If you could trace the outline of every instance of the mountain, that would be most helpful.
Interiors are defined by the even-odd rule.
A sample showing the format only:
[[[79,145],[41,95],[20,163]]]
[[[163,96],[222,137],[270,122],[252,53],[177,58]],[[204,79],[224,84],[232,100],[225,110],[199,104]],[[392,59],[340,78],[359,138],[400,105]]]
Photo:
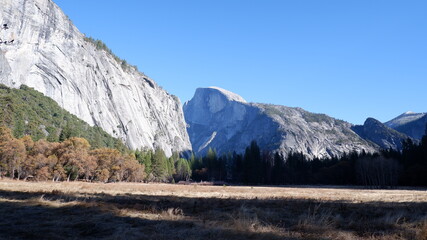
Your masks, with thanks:
[[[415,121],[425,116],[427,114],[425,113],[416,113],[409,111],[402,114],[391,120],[384,123],[387,126],[391,128],[395,128],[406,124],[410,122]]]
[[[24,85],[19,89],[9,88],[0,83],[0,125],[4,125],[13,130],[13,137],[20,138],[26,135],[32,136],[33,140],[46,139],[50,141],[55,142],[71,137],[82,137],[88,140],[91,146],[95,148],[101,148],[106,147],[111,148],[115,148],[121,151],[127,150],[121,141],[112,137],[100,128],[91,126],[74,115],[71,114],[62,108],[53,100],[39,92]]]
[[[387,126],[392,128],[413,138],[419,140],[425,135],[426,131],[427,117],[427,113],[420,113],[406,112],[391,120],[385,123]]]
[[[402,142],[408,138],[408,136],[393,129],[389,127],[377,120],[373,118],[367,118],[363,125],[358,125],[351,127],[355,132],[364,139],[371,141],[379,146],[384,149],[389,149],[391,148],[395,150],[402,150]]]
[[[2,0],[0,12],[1,29],[0,60],[0,82],[10,87],[18,88],[23,84],[33,88],[56,101],[63,108],[74,114],[92,126],[99,126],[113,136],[121,139],[129,147],[133,149],[143,147],[163,149],[167,155],[171,155],[172,151],[186,151],[192,149],[186,130],[181,104],[178,98],[170,94],[157,85],[154,81],[116,56],[100,41],[85,37],[72,23],[59,7],[50,0]]]
[[[308,112],[302,109],[268,104],[248,103],[238,95],[217,87],[197,88],[193,98],[184,104],[183,108],[188,127],[189,136],[192,143],[193,151],[203,154],[210,148],[216,149],[220,154],[235,151],[242,153],[252,140],[256,140],[261,149],[279,151],[284,154],[291,152],[301,152],[310,157],[326,157],[339,156],[346,152],[357,151],[376,152],[376,146],[364,140],[351,130],[352,124],[321,114],[316,114]]]

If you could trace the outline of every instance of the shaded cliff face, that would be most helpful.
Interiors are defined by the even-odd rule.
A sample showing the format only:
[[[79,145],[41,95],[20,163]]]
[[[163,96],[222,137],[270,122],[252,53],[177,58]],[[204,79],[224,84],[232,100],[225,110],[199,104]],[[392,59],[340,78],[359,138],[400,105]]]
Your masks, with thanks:
[[[279,142],[279,137],[274,142],[272,138],[275,134],[278,126],[269,118],[261,113],[259,108],[248,103],[242,98],[235,94],[219,88],[198,88],[194,96],[189,102],[185,103],[183,108],[188,126],[188,131],[194,152],[205,154],[210,147],[222,153],[232,152],[235,151],[239,152],[243,151],[256,136],[256,141],[262,146],[266,146],[272,143],[277,147]]]
[[[377,120],[373,118],[369,118],[365,121],[364,125],[354,126],[352,129],[363,138],[372,142],[384,149],[402,150],[402,142],[408,138],[408,136],[393,129],[388,127],[384,124]]]
[[[185,118],[188,124],[188,131],[193,147],[193,151],[203,154],[207,151],[209,147],[216,149],[220,153],[226,153],[232,151],[243,152],[252,140],[256,140],[261,149],[279,151],[284,154],[291,152],[301,152],[310,157],[324,157],[339,156],[346,152],[357,151],[376,152],[375,146],[365,141],[351,130],[351,124],[330,117],[323,114],[314,114],[301,109],[275,105],[247,103],[239,96],[219,88],[199,88],[192,99],[184,105]]]
[[[384,124],[388,126],[415,139],[420,140],[426,134],[427,114],[427,113],[420,113],[406,112],[391,120]]]
[[[147,147],[152,148],[160,147],[169,155],[174,151],[185,151],[191,149],[179,100],[162,89],[151,79],[129,66],[124,66],[110,54],[104,50],[98,48],[85,38],[57,6],[50,0],[2,0],[0,15],[1,25],[6,24],[8,28],[0,31],[2,41],[9,41],[0,45],[0,82],[12,87],[19,87],[22,83],[32,87],[55,100],[59,105],[90,124],[99,126],[112,135],[121,139],[131,148]]]

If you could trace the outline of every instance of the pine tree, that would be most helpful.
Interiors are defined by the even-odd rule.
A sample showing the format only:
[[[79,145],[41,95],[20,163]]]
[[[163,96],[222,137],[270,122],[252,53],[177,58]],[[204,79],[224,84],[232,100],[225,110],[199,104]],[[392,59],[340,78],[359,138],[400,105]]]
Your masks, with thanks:
[[[244,162],[244,171],[243,175],[244,179],[244,182],[248,184],[251,183],[261,183],[263,179],[263,165],[261,156],[260,151],[260,149],[257,144],[256,141],[252,141],[250,146],[246,148],[243,160]]]
[[[175,177],[177,181],[184,180],[189,180],[191,176],[191,170],[188,162],[186,159],[180,158],[180,160],[179,158],[175,164],[175,166],[176,172]]]
[[[284,174],[285,171],[284,166],[284,161],[283,159],[277,151],[274,155],[274,160],[273,171],[272,176],[273,174],[273,183],[276,184],[283,184],[285,183]]]
[[[209,148],[206,156],[203,162],[204,164],[207,168],[208,172],[208,180],[213,181],[211,180],[215,180],[215,173],[217,161],[217,156],[216,151],[211,148]]]
[[[167,180],[168,174],[168,161],[166,156],[163,150],[161,149],[156,149],[153,155],[152,156],[152,172],[154,176],[158,181],[162,181],[163,182]]]
[[[24,122],[22,118],[22,116],[20,116],[21,118],[15,121],[14,130],[13,129],[13,134],[15,138],[22,138],[24,135],[25,128],[24,126]]]
[[[145,166],[144,170],[147,176],[149,176],[152,172],[152,158],[153,152],[151,149],[147,150],[141,150],[137,149],[135,152],[135,156],[139,163],[144,165]]]

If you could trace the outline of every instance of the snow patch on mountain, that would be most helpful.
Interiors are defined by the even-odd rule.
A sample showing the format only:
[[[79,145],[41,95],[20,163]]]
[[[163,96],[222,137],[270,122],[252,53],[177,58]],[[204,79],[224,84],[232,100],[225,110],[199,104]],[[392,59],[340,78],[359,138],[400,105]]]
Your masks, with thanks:
[[[411,111],[408,111],[404,113],[391,120],[384,123],[387,126],[391,128],[396,128],[402,125],[406,124],[410,122],[415,121],[425,116],[427,114],[425,113],[415,113]]]

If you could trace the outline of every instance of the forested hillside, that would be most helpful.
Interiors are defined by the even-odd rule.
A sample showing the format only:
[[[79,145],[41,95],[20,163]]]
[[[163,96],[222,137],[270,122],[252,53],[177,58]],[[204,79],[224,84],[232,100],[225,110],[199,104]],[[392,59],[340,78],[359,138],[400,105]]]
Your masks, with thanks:
[[[30,135],[34,141],[41,139],[45,139],[50,142],[63,141],[68,138],[73,137],[81,137],[87,139],[91,146],[97,148],[104,147],[115,148],[124,152],[126,148],[120,140],[112,137],[99,127],[93,127],[61,108],[55,101],[30,87],[23,85],[18,89],[10,88],[0,83],[0,124],[9,127],[13,132],[13,137],[20,138],[26,135]]]

